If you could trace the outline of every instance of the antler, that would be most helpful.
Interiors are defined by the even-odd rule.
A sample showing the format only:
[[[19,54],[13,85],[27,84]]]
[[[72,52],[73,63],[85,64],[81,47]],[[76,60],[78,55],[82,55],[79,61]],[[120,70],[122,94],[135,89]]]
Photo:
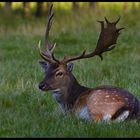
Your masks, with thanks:
[[[54,15],[53,10],[52,12],[53,6],[53,4],[51,4],[48,14],[48,19],[45,35],[45,45],[46,51],[44,52],[41,51],[40,46],[41,42],[39,41],[38,45],[40,54],[42,58],[50,63],[58,62],[59,64],[59,60],[56,59],[53,53],[53,51],[56,45],[56,43],[52,44],[50,44],[48,40],[49,36],[49,32],[51,28],[52,24],[52,19]]]
[[[40,54],[42,58],[50,63],[61,63],[65,64],[71,61],[73,61],[81,59],[93,57],[97,55],[103,60],[103,58],[102,54],[107,51],[110,51],[115,48],[115,47],[117,40],[118,37],[120,33],[118,32],[123,29],[125,28],[121,28],[117,29],[116,26],[116,25],[119,21],[120,19],[120,15],[119,18],[114,22],[110,22],[105,16],[106,25],[107,23],[106,29],[104,26],[104,21],[98,21],[101,25],[101,31],[96,47],[94,51],[87,53],[85,49],[82,53],[82,54],[79,55],[74,57],[69,57],[65,56],[63,60],[59,61],[60,60],[56,59],[53,53],[54,52],[52,52],[56,45],[55,43],[51,45],[48,40],[49,34],[49,32],[51,28],[52,23],[52,19],[54,15],[53,11],[52,13],[53,3],[50,7],[48,15],[48,20],[45,35],[45,43],[46,51],[44,52],[43,53],[40,49],[40,41],[38,45],[40,53]]]
[[[117,29],[116,26],[116,25],[119,21],[120,19],[120,15],[119,18],[114,22],[109,22],[105,16],[105,20],[107,25],[105,29],[104,25],[104,21],[98,21],[101,25],[101,31],[96,47],[94,51],[89,53],[86,53],[86,50],[83,51],[82,54],[79,55],[74,57],[63,57],[65,58],[61,61],[64,63],[67,63],[71,61],[74,61],[80,59],[88,58],[93,57],[97,55],[101,58],[102,61],[103,59],[102,53],[107,52],[105,51],[110,51],[115,48],[115,47],[117,40],[118,37],[120,33],[118,32],[123,29],[125,28],[121,28]]]

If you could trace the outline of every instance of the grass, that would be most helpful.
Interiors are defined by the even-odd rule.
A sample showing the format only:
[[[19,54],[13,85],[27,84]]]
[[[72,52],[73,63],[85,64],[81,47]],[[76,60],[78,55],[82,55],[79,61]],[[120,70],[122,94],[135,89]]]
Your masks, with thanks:
[[[66,116],[61,113],[56,102],[54,101],[50,92],[46,93],[42,92],[38,89],[38,83],[44,78],[44,74],[41,68],[38,64],[38,60],[40,59],[37,48],[38,40],[42,40],[42,46],[44,42],[44,32],[46,19],[37,19],[31,18],[23,19],[18,16],[13,15],[10,19],[0,15],[0,84],[0,137],[140,137],[140,124],[133,121],[118,123],[107,124],[103,123],[96,123],[94,122],[90,123],[84,120],[76,118],[75,116],[71,115]],[[140,21],[140,16],[139,11],[125,13],[121,11],[112,11],[106,10],[104,11],[96,12],[88,11],[88,15],[85,11],[80,11],[77,15],[74,16],[69,12],[64,14],[57,12],[55,17],[50,39],[57,42],[55,53],[57,57],[61,58],[65,55],[73,55],[78,54],[85,48],[92,50],[95,46],[99,35],[100,27],[96,20],[101,20],[105,15],[111,20],[117,19],[116,18],[119,13],[122,17],[118,27],[126,27],[120,36],[116,48],[110,52],[104,54],[104,61],[101,62],[99,58],[81,60],[75,63],[73,72],[80,83],[89,87],[95,87],[99,85],[107,84],[122,87],[127,89],[140,99],[140,95],[139,93],[140,89],[139,85],[140,81],[140,54],[139,39],[140,33],[139,29]],[[82,18],[78,15],[82,13]]]

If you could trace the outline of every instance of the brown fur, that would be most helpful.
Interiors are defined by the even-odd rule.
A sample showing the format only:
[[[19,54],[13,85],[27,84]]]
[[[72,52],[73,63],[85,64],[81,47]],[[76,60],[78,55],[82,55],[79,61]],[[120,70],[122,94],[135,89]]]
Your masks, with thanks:
[[[137,99],[129,92],[128,91],[121,88],[110,86],[100,86],[102,87],[94,88],[80,97],[79,98],[76,102],[75,107],[79,109],[85,106],[87,106],[92,119],[97,120],[102,120],[103,116],[108,115],[108,114],[112,116],[112,120],[116,118],[125,110],[129,110],[130,112],[130,118],[136,118],[136,117],[138,114],[140,108],[138,103],[136,107],[135,104],[137,101]],[[138,109],[137,112],[133,111],[137,108]]]

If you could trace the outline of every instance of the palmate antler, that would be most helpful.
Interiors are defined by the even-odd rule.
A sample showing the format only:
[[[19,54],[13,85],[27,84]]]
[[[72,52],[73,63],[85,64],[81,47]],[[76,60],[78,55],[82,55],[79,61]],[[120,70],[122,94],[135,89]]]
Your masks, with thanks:
[[[102,53],[107,52],[105,51],[110,51],[115,48],[115,47],[117,40],[118,37],[120,33],[118,32],[123,29],[125,28],[121,28],[117,29],[116,26],[116,24],[119,22],[120,18],[120,17],[116,20],[118,21],[113,22],[109,22],[105,16],[105,20],[107,24],[106,29],[104,26],[104,21],[99,21],[97,22],[101,23],[101,31],[96,47],[94,51],[89,53],[86,53],[86,50],[83,51],[82,54],[74,57],[66,57],[63,59],[63,63],[67,63],[71,61],[74,61],[80,59],[88,58],[93,57],[97,55],[100,56],[101,60],[103,60]]]
[[[52,23],[52,19],[54,15],[52,11],[53,5],[51,5],[50,8],[48,16],[48,20],[47,25],[45,36],[45,41],[46,51],[44,52],[43,53],[40,49],[40,54],[42,58],[50,63],[54,63],[65,64],[69,63],[69,62],[81,59],[93,57],[97,55],[103,60],[103,58],[102,54],[107,51],[110,51],[115,48],[116,43],[119,35],[120,34],[119,31],[125,28],[121,28],[117,29],[116,26],[116,24],[119,22],[120,18],[120,17],[114,22],[109,22],[105,16],[106,25],[107,24],[105,29],[104,25],[104,21],[98,21],[101,25],[101,31],[96,47],[94,51],[87,53],[85,49],[82,53],[82,54],[75,56],[71,57],[65,56],[63,60],[61,60],[61,61],[55,58],[53,53],[52,50],[54,49],[55,45],[56,44],[51,45],[49,44],[48,39],[49,33]],[[40,48],[40,44],[39,42],[39,46]]]

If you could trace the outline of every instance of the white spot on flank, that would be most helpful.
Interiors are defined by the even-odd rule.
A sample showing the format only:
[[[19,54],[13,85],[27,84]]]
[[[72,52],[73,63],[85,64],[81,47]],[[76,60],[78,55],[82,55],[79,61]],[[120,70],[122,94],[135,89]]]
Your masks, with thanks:
[[[97,90],[97,92],[101,92],[101,90]]]
[[[97,90],[96,93],[100,94],[98,95],[102,94],[102,91],[101,90]]]
[[[96,100],[94,103],[94,105],[98,103]]]
[[[111,96],[107,95],[105,97],[107,98]]]

